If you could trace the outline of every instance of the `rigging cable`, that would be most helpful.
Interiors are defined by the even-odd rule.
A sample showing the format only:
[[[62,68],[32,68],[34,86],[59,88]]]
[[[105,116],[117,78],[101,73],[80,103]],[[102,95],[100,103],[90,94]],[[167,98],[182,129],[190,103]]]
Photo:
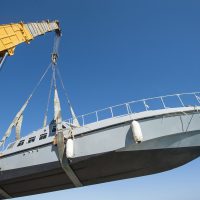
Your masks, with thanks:
[[[32,91],[30,95],[19,111],[14,118],[7,130],[2,138],[2,140],[0,142],[0,147],[5,144],[6,139],[10,136],[11,132],[14,127],[17,127],[17,125],[19,122],[20,121],[20,124],[23,122],[21,121],[20,120],[22,120],[23,113],[27,106],[29,102],[33,95],[36,91],[40,85],[42,81],[47,73],[51,66],[51,64],[48,65],[48,66],[41,77],[36,85]],[[19,138],[20,138],[20,132],[16,133],[16,139]]]
[[[32,91],[31,95],[30,95],[28,99],[29,101],[38,88],[43,80],[45,76],[49,70],[51,66],[51,62],[46,69],[41,77],[35,87]]]
[[[54,89],[58,88],[57,87],[56,80],[56,64],[54,65],[53,63],[52,65],[52,74],[54,86]]]
[[[55,40],[54,38],[54,43],[52,56],[52,60],[51,62],[46,69],[36,85],[32,91],[30,95],[24,104],[16,115],[14,119],[13,120],[2,138],[2,139],[0,142],[0,147],[4,144],[6,140],[10,135],[13,128],[16,127],[16,139],[19,139],[20,137],[20,133],[23,117],[24,110],[25,110],[29,102],[36,91],[40,85],[50,68],[54,69],[53,70],[54,87],[56,88],[56,82],[55,71],[55,67],[58,56],[58,48],[60,39],[59,35],[56,35]],[[48,111],[48,108],[47,109]]]
[[[57,60],[59,56],[58,51],[59,46],[60,42],[60,38],[59,35],[56,35],[54,39],[53,52],[52,50],[51,59],[51,63],[53,75],[54,86],[55,90],[57,88],[56,85],[56,72]]]
[[[54,120],[56,121],[56,125],[57,133],[55,137],[56,137],[58,151],[58,155],[61,166],[63,170],[71,181],[74,185],[76,187],[78,187],[83,186],[78,177],[71,166],[70,167],[70,162],[66,154],[65,153],[65,149],[67,144],[65,144],[65,139],[62,124],[61,110],[60,103],[57,91],[56,84],[56,74],[58,67],[55,65],[57,65],[58,51],[58,46],[59,40],[60,39],[56,38],[54,47],[54,51],[52,55],[52,65],[54,84],[55,93],[54,96]],[[71,103],[70,106],[70,110],[73,117],[75,115],[71,106]],[[64,89],[64,85],[62,81],[61,84],[63,87]],[[65,94],[67,94],[66,91]],[[68,98],[67,98],[68,100],[70,99]],[[70,130],[71,132],[73,131],[71,130]],[[67,140],[69,139],[68,137]]]
[[[71,105],[68,94],[66,90],[61,76],[59,68],[56,68],[56,71],[59,78],[60,82],[65,94],[67,101],[69,106],[71,107]]]
[[[72,106],[67,92],[64,85],[61,75],[59,68],[57,66],[56,71],[57,73],[62,87],[64,91],[65,97],[66,95],[67,102],[69,106],[71,115],[72,115],[73,123],[73,125],[77,126],[78,128],[80,125],[74,111]]]
[[[60,43],[60,36],[58,35],[56,35],[54,39],[53,52],[54,52],[58,54],[58,50]]]
[[[52,90],[53,84],[53,75],[52,73],[52,78],[51,79],[49,91],[47,103],[45,114],[44,113],[44,118],[43,127],[46,127],[47,125],[47,118],[49,107]]]
[[[56,76],[55,69],[57,64],[58,54],[58,49],[60,41],[60,36],[56,34],[55,38],[54,39],[53,49],[51,55],[51,61],[50,65],[52,69],[52,76],[50,84],[49,92],[48,97],[46,109],[44,114],[44,118],[43,127],[46,127],[47,123],[47,117],[49,108],[50,100],[53,86],[55,91],[56,87],[57,89],[56,82]]]

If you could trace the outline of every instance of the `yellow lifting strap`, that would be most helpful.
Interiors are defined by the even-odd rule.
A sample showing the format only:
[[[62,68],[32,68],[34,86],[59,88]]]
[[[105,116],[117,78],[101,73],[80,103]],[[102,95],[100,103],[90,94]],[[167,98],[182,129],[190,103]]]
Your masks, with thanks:
[[[12,198],[4,189],[0,187],[0,195],[6,199],[8,199]]]

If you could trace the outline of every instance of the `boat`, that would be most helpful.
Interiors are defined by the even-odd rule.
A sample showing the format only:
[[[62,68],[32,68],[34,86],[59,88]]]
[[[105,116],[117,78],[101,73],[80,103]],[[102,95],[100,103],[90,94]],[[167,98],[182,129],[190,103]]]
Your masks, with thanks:
[[[0,199],[19,197],[72,188],[85,186],[129,178],[133,178],[167,171],[183,165],[199,157],[200,153],[200,92],[184,93],[137,100],[95,111],[84,115],[76,116],[65,90],[65,94],[70,110],[72,118],[68,120],[62,120],[62,115],[56,80],[56,74],[60,79],[63,89],[65,89],[62,79],[57,67],[58,51],[58,44],[60,35],[60,29],[57,21],[52,24],[57,26],[50,29],[58,33],[54,45],[53,52],[51,56],[52,60],[34,89],[11,123],[0,142],[1,151],[0,152]],[[52,69],[52,77],[43,127],[23,137],[22,138],[20,133],[25,109],[49,69]],[[54,117],[48,125],[47,123],[47,113],[52,89],[54,92]],[[38,31],[45,25],[49,25],[49,21],[36,24],[28,24],[31,34],[36,27],[37,33],[32,36],[38,35]],[[1,65],[9,53],[9,47],[2,48]],[[10,136],[13,129],[16,129],[16,139],[12,142],[7,140]],[[15,28],[21,26],[24,24],[14,24]],[[13,49],[19,44],[13,43]],[[23,37],[19,43],[24,41]],[[3,30],[8,26],[3,26]]]
[[[199,92],[189,93],[177,94],[139,100],[126,103],[93,112],[76,118],[80,126],[74,125],[74,118],[61,122],[64,140],[60,139],[57,126],[55,119],[47,126],[40,129],[8,145],[6,149],[1,153],[0,164],[0,192],[1,198],[17,197],[42,193],[90,185],[112,181],[148,175],[170,170],[185,164],[199,157],[200,153],[200,107],[198,106],[200,102]],[[181,104],[178,106],[167,105],[167,103],[175,102],[175,100]]]

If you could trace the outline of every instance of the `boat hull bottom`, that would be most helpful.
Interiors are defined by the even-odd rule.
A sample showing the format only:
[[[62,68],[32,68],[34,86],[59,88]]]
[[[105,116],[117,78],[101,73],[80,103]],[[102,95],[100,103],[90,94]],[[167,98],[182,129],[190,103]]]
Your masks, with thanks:
[[[117,152],[110,152],[105,154],[73,160],[71,166],[84,186],[89,185],[106,182],[148,175],[165,171],[175,168],[187,163],[200,156],[200,147],[190,147],[188,148],[160,149],[158,150],[129,151]],[[55,162],[46,164],[1,172],[0,181],[0,187],[7,192],[10,196],[15,197],[30,195],[66,189],[75,187],[73,185],[61,168],[59,162]],[[0,196],[0,200],[4,198]]]

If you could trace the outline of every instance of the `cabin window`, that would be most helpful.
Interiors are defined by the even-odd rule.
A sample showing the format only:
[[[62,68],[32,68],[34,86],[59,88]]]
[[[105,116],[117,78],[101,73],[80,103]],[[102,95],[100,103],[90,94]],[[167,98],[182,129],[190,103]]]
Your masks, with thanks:
[[[42,140],[46,138],[47,137],[47,133],[43,133],[45,134],[41,134],[39,138],[39,140]]]
[[[31,137],[30,139],[29,137],[28,143],[31,143],[35,141],[35,137]]]
[[[22,146],[23,145],[25,140],[21,140],[18,144],[17,146]]]
[[[52,132],[56,132],[56,126],[54,125],[52,129]]]

